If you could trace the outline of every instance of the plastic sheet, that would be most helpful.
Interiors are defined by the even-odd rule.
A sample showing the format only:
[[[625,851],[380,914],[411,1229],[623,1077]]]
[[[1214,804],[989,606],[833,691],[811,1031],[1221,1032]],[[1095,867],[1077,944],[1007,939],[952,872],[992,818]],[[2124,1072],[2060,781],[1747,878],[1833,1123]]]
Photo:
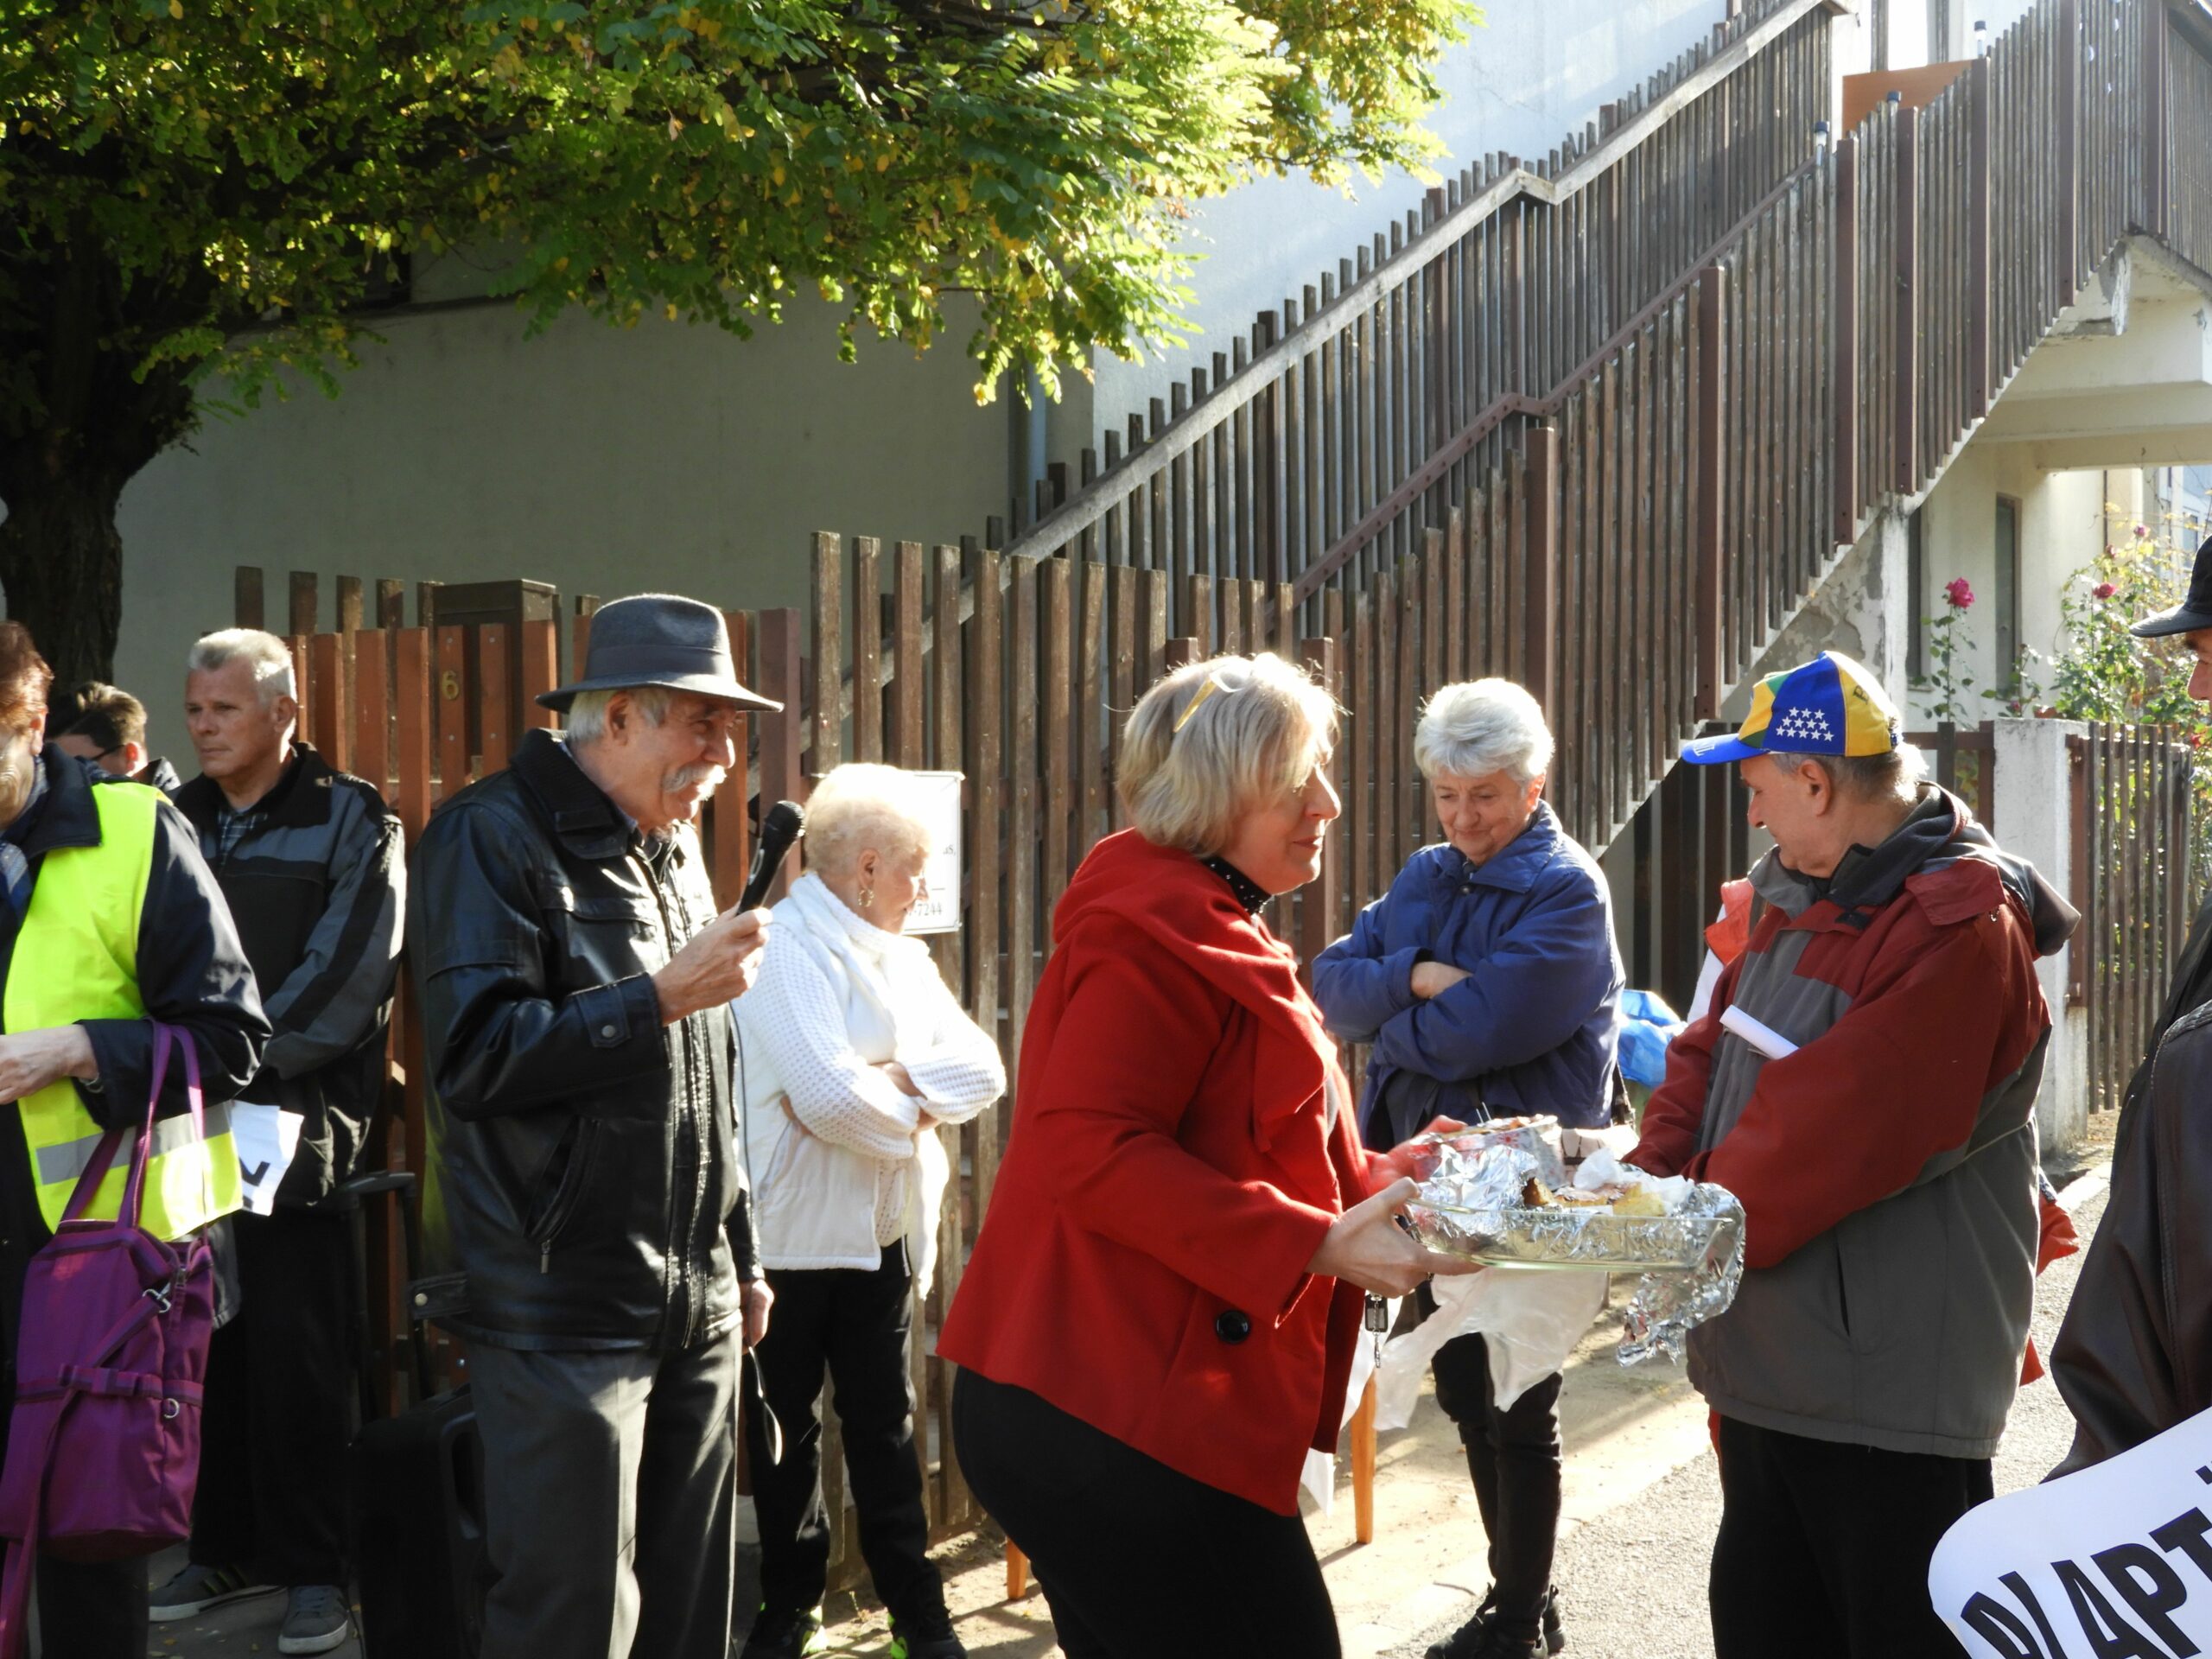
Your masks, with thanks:
[[[1377,1371],[1377,1426],[1389,1430],[1409,1423],[1419,1394],[1421,1377],[1437,1350],[1456,1337],[1480,1332],[1487,1338],[1493,1391],[1500,1410],[1509,1408],[1529,1387],[1563,1368],[1568,1356],[1604,1307],[1608,1276],[1600,1269],[1580,1273],[1528,1274],[1507,1271],[1439,1278],[1432,1284],[1438,1311],[1417,1327],[1393,1338],[1384,1347]]]

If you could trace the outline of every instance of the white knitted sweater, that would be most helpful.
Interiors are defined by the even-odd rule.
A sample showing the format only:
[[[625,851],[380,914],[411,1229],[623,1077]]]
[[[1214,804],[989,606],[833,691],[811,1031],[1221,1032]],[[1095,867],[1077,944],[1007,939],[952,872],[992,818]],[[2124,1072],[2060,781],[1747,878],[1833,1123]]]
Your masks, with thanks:
[[[742,1049],[746,1124],[762,1261],[771,1268],[874,1268],[883,1248],[905,1236],[918,1284],[925,1294],[933,1268],[938,1206],[950,1171],[937,1133],[918,1129],[923,1111],[945,1125],[966,1122],[1005,1091],[1004,1068],[995,1043],[960,1008],[922,942],[872,926],[809,874],[778,905],[757,982],[734,1006]],[[893,1058],[905,1066],[922,1096],[908,1096],[875,1065]]]

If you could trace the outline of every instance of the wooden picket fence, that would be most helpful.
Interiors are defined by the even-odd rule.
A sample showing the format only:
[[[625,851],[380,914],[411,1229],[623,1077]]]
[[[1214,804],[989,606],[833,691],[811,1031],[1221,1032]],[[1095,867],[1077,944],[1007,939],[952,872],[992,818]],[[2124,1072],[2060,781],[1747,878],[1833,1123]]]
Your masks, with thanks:
[[[2071,900],[2083,918],[2070,957],[2069,1003],[2087,1008],[2090,1103],[2092,1111],[2115,1111],[2146,1048],[2187,937],[2196,880],[2192,781],[2197,756],[2173,728],[2098,723],[2069,741],[2073,792]]]

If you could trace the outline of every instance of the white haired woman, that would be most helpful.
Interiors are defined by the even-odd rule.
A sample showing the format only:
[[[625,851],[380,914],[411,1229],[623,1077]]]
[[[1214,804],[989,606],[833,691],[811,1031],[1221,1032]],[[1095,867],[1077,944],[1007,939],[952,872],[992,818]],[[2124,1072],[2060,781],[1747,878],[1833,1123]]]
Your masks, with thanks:
[[[1071,882],[1054,918],[1055,946],[1024,1035],[1023,1071],[1006,1160],[938,1351],[962,1367],[954,1395],[954,1440],[970,1488],[1033,1562],[1068,1659],[1158,1659],[1260,1653],[1274,1659],[1334,1659],[1339,1649],[1327,1591],[1298,1513],[1296,1493],[1307,1447],[1335,1448],[1365,1291],[1401,1295],[1431,1274],[1467,1267],[1421,1249],[1394,1224],[1413,1187],[1394,1161],[1361,1148],[1332,1042],[1262,913],[1269,899],[1314,880],[1338,799],[1325,771],[1336,716],[1328,696],[1294,665],[1268,656],[1218,658],[1170,674],[1141,699],[1125,728],[1119,788],[1134,827],[1095,846]]]
[[[1426,705],[1416,730],[1414,758],[1427,781],[1444,839],[1414,854],[1391,886],[1314,964],[1314,996],[1338,1037],[1371,1046],[1361,1119],[1370,1147],[1393,1147],[1438,1114],[1471,1122],[1489,1116],[1550,1113],[1568,1127],[1601,1127],[1610,1121],[1617,1091],[1615,1007],[1624,980],[1603,873],[1541,799],[1554,745],[1539,705],[1522,686],[1495,678],[1443,686]],[[1565,1645],[1550,1578],[1561,1493],[1556,1373],[1499,1408],[1484,1338],[1476,1334],[1446,1343],[1433,1360],[1439,1404],[1459,1427],[1489,1541],[1493,1591],[1467,1626],[1428,1652],[1433,1659],[1529,1659]]]
[[[960,1008],[921,942],[901,932],[922,898],[931,836],[912,775],[888,766],[837,766],[817,783],[810,803],[804,874],[779,905],[757,983],[734,1007],[742,1049],[747,1142],[755,1185],[755,1225],[776,1311],[766,1336],[755,1351],[767,1403],[785,1432],[781,1461],[770,1459],[761,1424],[749,1424],[750,1459],[762,1549],[762,1607],[743,1652],[746,1659],[791,1659],[810,1649],[820,1632],[830,1535],[821,1484],[820,1408],[825,1368],[835,1389],[863,1555],[906,1659],[957,1659],[964,1651],[949,1624],[939,1573],[929,1561],[908,1350],[913,1293],[927,1295],[948,1161],[935,1129],[969,1120],[1005,1090],[996,1045]]]

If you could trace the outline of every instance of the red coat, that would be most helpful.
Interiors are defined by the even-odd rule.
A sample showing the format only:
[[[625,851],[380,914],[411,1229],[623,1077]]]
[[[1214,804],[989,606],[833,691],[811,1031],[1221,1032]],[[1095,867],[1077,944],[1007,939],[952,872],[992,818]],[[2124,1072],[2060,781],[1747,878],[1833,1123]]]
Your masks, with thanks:
[[[1012,1135],[982,1228],[938,1347],[943,1357],[1002,1383],[1023,1388],[1185,1474],[1283,1514],[1294,1514],[1305,1450],[1335,1447],[1363,1310],[1359,1289],[1305,1271],[1335,1217],[1389,1180],[1389,1170],[1359,1146],[1334,1046],[1297,978],[1294,955],[1236,903],[1224,882],[1192,857],[1123,832],[1097,844],[1073,879],[1055,915],[1055,946],[1025,1030]],[[1338,1103],[1333,1128],[1324,1122],[1330,1090]]]

